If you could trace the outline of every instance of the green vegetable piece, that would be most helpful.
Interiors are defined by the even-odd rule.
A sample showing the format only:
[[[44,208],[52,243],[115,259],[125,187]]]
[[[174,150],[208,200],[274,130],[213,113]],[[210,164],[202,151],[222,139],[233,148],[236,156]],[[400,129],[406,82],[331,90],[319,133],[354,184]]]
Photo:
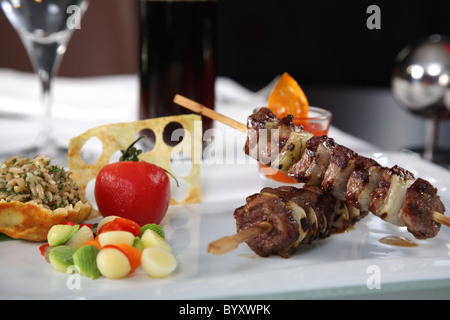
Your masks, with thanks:
[[[52,226],[47,235],[47,240],[50,246],[58,246],[63,244],[69,240],[78,230],[79,229],[79,225],[73,225],[75,226],[60,224]]]
[[[79,267],[81,273],[84,275],[93,279],[100,278],[101,274],[97,266],[96,259],[97,255],[100,250],[96,246],[90,245],[85,245],[76,250],[76,251],[73,255],[73,261],[75,265]]]
[[[54,268],[57,271],[65,273],[66,272],[68,267],[72,266],[74,263],[73,258],[73,254],[74,254],[76,250],[74,247],[63,245],[62,245],[52,249],[49,254],[49,259],[51,264]]]
[[[148,229],[150,229],[157,233],[159,236],[165,240],[165,234],[161,225],[155,224],[147,224],[141,227],[141,235]]]
[[[138,250],[142,252],[144,248],[140,237],[136,236],[134,239],[133,246],[134,247],[138,249]]]

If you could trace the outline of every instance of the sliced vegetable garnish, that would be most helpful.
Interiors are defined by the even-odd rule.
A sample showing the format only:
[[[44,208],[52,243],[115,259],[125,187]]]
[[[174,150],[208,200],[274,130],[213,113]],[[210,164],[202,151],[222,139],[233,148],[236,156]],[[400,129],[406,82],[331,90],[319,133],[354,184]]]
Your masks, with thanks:
[[[80,226],[75,224],[76,225],[62,224],[57,224],[52,227],[49,231],[47,235],[47,240],[50,246],[58,246],[63,244],[69,240],[79,229]]]
[[[166,240],[162,238],[154,231],[150,229],[147,229],[143,234],[141,238],[141,241],[144,248],[155,247],[159,247],[170,252],[172,250],[171,247]]]
[[[80,271],[83,275],[87,276],[93,279],[100,278],[101,274],[97,266],[96,259],[97,255],[100,250],[96,246],[92,245],[86,245],[79,248],[73,255],[73,261],[75,265],[79,267]]]
[[[152,230],[158,234],[161,238],[165,239],[165,234],[162,226],[158,224],[147,224],[141,227],[141,234],[145,234],[143,233],[148,229]]]
[[[149,277],[156,278],[165,278],[175,270],[177,265],[177,261],[171,252],[158,247],[153,247],[144,249],[141,259],[141,263],[144,270]]]
[[[98,236],[98,240],[101,246],[103,247],[107,245],[115,245],[120,243],[124,243],[129,245],[133,245],[135,236],[131,233],[127,231],[123,231],[119,230],[117,231],[112,231],[100,233]]]
[[[118,279],[126,277],[131,271],[131,265],[128,258],[125,253],[116,246],[108,245],[101,249],[97,255],[96,260],[97,266],[100,272],[104,277],[112,279]]]
[[[132,272],[141,265],[141,256],[142,252],[136,248],[132,246],[124,244],[117,244],[116,246],[123,252],[125,253],[129,260],[131,268],[131,272]]]
[[[55,247],[51,250],[49,254],[49,258],[50,262],[55,269],[56,270],[64,273],[66,272],[68,267],[72,266],[74,264],[73,257],[74,252],[75,253],[76,249],[73,247],[64,245],[60,245],[60,246]]]
[[[47,235],[51,242],[39,246],[40,254],[45,257],[46,261],[51,264],[56,271],[63,272],[79,272],[83,275],[92,279],[96,279],[102,276],[111,279],[118,279],[123,278],[132,273],[141,266],[143,253],[146,248],[157,249],[146,253],[146,266],[142,270],[152,278],[163,278],[170,274],[176,266],[176,261],[173,255],[171,246],[165,239],[165,235],[162,226],[157,224],[149,224],[141,227],[132,220],[112,216],[104,218],[99,224],[101,232],[96,235],[89,224],[77,224],[70,222],[54,225]],[[159,250],[166,252],[161,254]]]
[[[113,220],[102,225],[98,232],[100,235],[102,232],[109,231],[126,231],[130,232],[134,235],[136,236],[140,236],[141,234],[141,227],[135,222],[129,219],[118,217]]]

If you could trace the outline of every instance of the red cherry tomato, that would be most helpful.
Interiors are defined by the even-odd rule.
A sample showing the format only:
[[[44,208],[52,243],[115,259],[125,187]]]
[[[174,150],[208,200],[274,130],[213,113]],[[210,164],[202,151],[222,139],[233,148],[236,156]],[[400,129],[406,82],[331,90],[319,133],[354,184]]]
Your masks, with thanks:
[[[140,226],[135,222],[131,220],[119,217],[117,218],[116,218],[112,221],[106,223],[102,226],[98,232],[98,234],[108,231],[126,231],[130,232],[135,236],[139,236],[141,235]]]
[[[116,215],[134,221],[142,226],[148,223],[154,223],[159,224],[165,215],[171,198],[169,177],[163,169],[153,164],[143,161],[123,161],[112,163],[104,167],[97,176],[95,186],[95,196],[99,211],[104,216]]]

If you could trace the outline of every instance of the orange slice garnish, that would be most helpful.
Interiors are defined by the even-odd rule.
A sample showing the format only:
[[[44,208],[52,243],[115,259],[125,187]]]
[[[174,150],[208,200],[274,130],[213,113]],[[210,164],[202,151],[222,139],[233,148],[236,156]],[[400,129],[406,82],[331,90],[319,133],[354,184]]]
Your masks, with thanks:
[[[290,114],[297,118],[306,118],[308,114],[308,110],[309,104],[305,94],[294,78],[291,77],[288,73],[284,73],[272,91],[268,99],[268,108],[280,119]]]

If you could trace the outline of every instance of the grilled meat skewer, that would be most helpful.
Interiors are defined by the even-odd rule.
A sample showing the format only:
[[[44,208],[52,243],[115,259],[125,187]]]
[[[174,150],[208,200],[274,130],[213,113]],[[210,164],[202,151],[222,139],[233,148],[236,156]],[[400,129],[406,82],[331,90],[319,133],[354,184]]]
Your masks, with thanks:
[[[371,210],[382,219],[400,226],[405,226],[416,238],[421,239],[434,237],[439,231],[441,223],[450,227],[450,218],[444,215],[445,207],[437,194],[437,190],[428,182],[422,179],[415,179],[413,174],[397,166],[390,168],[385,168],[379,165],[375,160],[361,156],[346,148],[335,143],[333,139],[326,136],[320,137],[315,137],[300,126],[294,125],[292,115],[280,120],[267,108],[262,108],[248,117],[247,126],[214,111],[198,103],[180,95],[175,95],[174,102],[186,108],[221,122],[248,134],[244,152],[265,164],[289,174],[294,180],[313,186],[318,186],[333,193],[338,199],[345,199],[350,207],[354,207],[363,212]],[[261,135],[265,135],[266,139],[262,139]]]
[[[236,209],[234,213],[238,233],[265,221],[270,223],[274,226],[270,231],[262,233],[246,241],[250,248],[257,254],[264,257],[273,254],[277,254],[284,258],[288,258],[293,253],[302,245],[311,244],[313,240],[328,238],[330,234],[342,232],[366,215],[357,209],[348,207],[344,201],[336,199],[328,193],[317,187],[305,187],[301,189],[293,187],[281,187],[277,188],[263,188],[260,193],[247,197],[246,204]]]
[[[300,188],[285,186],[276,188],[263,188],[261,192],[247,197],[246,204],[236,209],[234,213],[236,224],[237,234],[231,237],[224,237],[209,244],[208,252],[220,255],[234,249],[241,243],[245,241],[252,250],[261,257],[277,254],[284,258],[289,258],[300,246],[309,245],[315,240],[324,239],[335,233],[343,232],[367,215],[367,211],[362,212],[358,209],[349,205],[344,201],[336,198],[319,187],[306,187]],[[417,212],[424,211],[442,210],[434,200],[434,189],[427,181],[418,178],[408,190],[405,201],[400,213],[404,220],[411,220],[408,224],[408,230],[420,239],[426,239],[439,231],[440,224],[430,218],[431,214],[417,214]]]
[[[427,193],[427,201],[432,210],[424,210],[424,204],[420,204],[421,210],[407,210],[405,201],[409,188],[417,181],[412,173],[398,166],[390,168],[383,167],[374,160],[359,155],[350,149],[336,143],[333,139],[326,136],[316,137],[305,131],[301,131],[302,127],[293,124],[293,118],[288,116],[278,122],[274,114],[267,108],[262,108],[248,117],[248,137],[246,142],[245,151],[258,160],[266,160],[271,157],[271,165],[280,170],[285,172],[296,181],[304,183],[309,186],[316,186],[331,194],[338,199],[344,201],[362,211],[370,211],[384,220],[397,226],[406,226],[411,233],[418,239],[434,237],[438,233],[440,224],[432,220],[434,211],[444,212],[445,208],[437,194],[437,190],[427,182],[422,179],[418,182]],[[287,143],[291,139],[288,133],[289,128],[297,140],[301,140],[303,153],[299,155],[286,155],[285,150]],[[283,139],[272,139],[275,135],[271,133],[271,139],[265,142],[255,140],[253,131],[259,127],[258,139],[262,138],[262,132],[268,128],[272,131],[279,126],[282,131]],[[428,229],[424,230],[424,225],[416,225],[419,221],[433,221],[433,224],[428,223]],[[275,156],[282,157],[280,161],[274,161]],[[297,152],[294,147],[290,147],[293,153]],[[283,166],[275,166],[282,161]],[[429,215],[426,217],[418,217],[421,215]]]

